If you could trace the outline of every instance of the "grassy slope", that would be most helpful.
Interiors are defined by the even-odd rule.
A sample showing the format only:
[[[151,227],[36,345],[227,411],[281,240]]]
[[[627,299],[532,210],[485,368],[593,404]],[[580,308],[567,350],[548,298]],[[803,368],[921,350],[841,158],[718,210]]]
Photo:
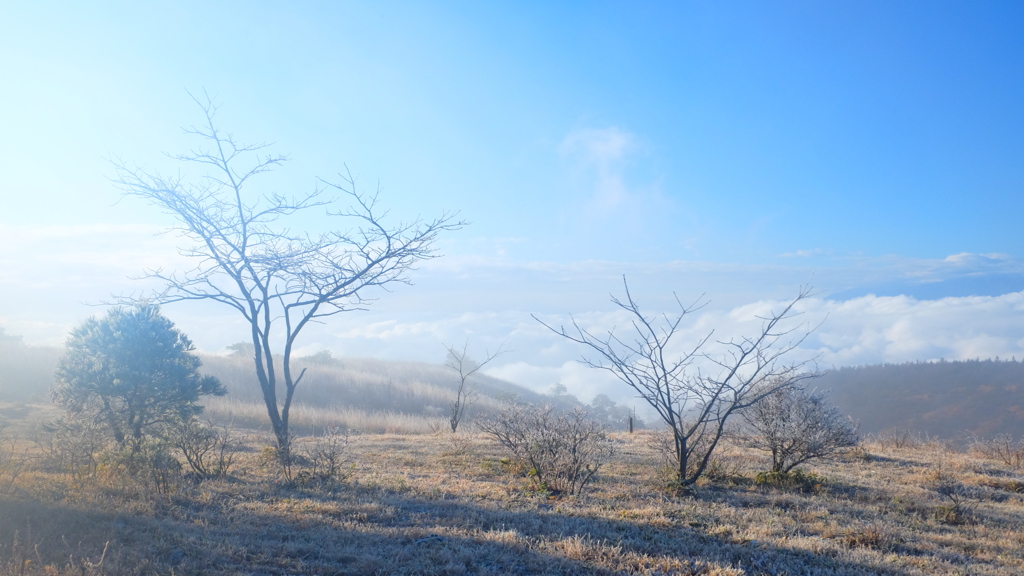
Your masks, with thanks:
[[[346,358],[317,362],[301,359],[295,362],[294,373],[307,369],[298,389],[292,421],[299,431],[335,426],[374,432],[427,432],[432,425],[444,425],[448,412],[448,404],[454,397],[455,382],[451,370],[442,366],[423,363],[388,361],[364,358]],[[220,421],[257,427],[267,420],[251,360],[243,357],[204,356],[204,371],[218,377],[229,391],[227,397],[204,400],[208,414]],[[467,412],[468,418],[499,407],[504,398],[515,398],[534,403],[558,401],[509,382],[481,375],[470,382],[478,394]],[[568,405],[570,401],[563,399],[560,403]]]
[[[307,370],[296,395],[292,419],[297,432],[304,433],[330,426],[338,426],[372,432],[427,432],[433,426],[444,425],[449,403],[453,397],[455,383],[451,370],[443,366],[424,363],[388,361],[364,358],[346,358],[323,361],[300,359],[295,362],[295,371]],[[239,357],[203,355],[203,371],[220,378],[230,393],[225,397],[204,399],[208,416],[221,422],[254,428],[264,427],[267,418],[251,360]],[[57,347],[26,346],[17,341],[0,341],[0,403],[48,404],[55,364],[61,352]],[[481,412],[496,409],[505,398],[515,398],[534,403],[551,403],[569,406],[576,401],[567,397],[553,398],[506,381],[480,375],[470,381],[477,393],[466,415],[470,419]],[[0,407],[0,419],[17,417],[25,411],[23,406]]]
[[[526,479],[506,472],[494,445],[479,436],[459,441],[440,435],[365,435],[354,438],[347,453],[352,472],[341,484],[324,487],[292,488],[260,461],[259,447],[270,439],[250,435],[247,452],[231,479],[181,485],[165,497],[121,476],[76,479],[38,471],[26,472],[0,499],[0,574],[192,574],[773,574],[1010,575],[1024,572],[1024,495],[1009,490],[1021,472],[935,444],[896,448],[875,444],[841,462],[812,467],[824,479],[805,491],[755,486],[750,479],[765,463],[762,457],[732,447],[722,452],[724,479],[702,486],[694,496],[678,497],[664,492],[659,462],[646,433],[614,435],[617,455],[583,499],[553,500],[528,490]],[[970,523],[949,526],[934,515],[947,502],[933,488],[945,474],[972,490]],[[88,567],[98,562],[107,545],[103,568]]]

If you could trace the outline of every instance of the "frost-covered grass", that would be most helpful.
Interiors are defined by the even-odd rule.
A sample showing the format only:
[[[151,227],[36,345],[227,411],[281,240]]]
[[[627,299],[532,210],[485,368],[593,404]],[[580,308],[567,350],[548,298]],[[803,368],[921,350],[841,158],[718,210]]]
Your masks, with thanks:
[[[310,483],[289,480],[268,456],[269,435],[242,431],[244,448],[230,477],[196,482],[178,479],[162,494],[149,484],[103,470],[87,476],[49,472],[35,459],[0,498],[0,574],[436,574],[974,574],[1007,575],[1024,573],[1024,497],[1020,473],[999,461],[956,451],[939,442],[898,447],[868,443],[836,462],[809,466],[799,483],[757,485],[755,475],[768,466],[763,456],[726,445],[715,464],[716,477],[686,495],[671,493],[650,433],[612,434],[616,455],[581,498],[559,500],[529,489],[530,482],[506,463],[500,450],[485,437],[469,434],[359,434],[351,437],[345,455],[345,474],[338,482]],[[941,493],[942,486],[954,486],[963,499],[963,514],[956,522],[948,515],[952,500]],[[33,443],[23,436],[14,446],[20,457],[37,457]],[[296,452],[314,440],[300,437]]]

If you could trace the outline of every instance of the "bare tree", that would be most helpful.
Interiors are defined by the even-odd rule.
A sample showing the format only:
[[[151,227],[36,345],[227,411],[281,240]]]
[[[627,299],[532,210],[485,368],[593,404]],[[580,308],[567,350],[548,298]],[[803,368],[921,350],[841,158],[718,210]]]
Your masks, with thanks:
[[[842,450],[856,445],[859,440],[856,425],[833,406],[828,405],[825,394],[809,392],[797,387],[787,387],[770,394],[740,415],[754,434],[743,437],[743,442],[751,447],[769,452],[772,457],[772,472],[785,474],[797,466],[812,459],[827,458]]]
[[[809,289],[802,288],[796,298],[761,319],[761,330],[753,336],[717,342],[725,348],[724,353],[713,355],[703,350],[714,334],[709,333],[678,354],[674,339],[686,317],[702,306],[699,302],[686,306],[676,297],[679,310],[674,314],[664,314],[659,317],[645,315],[632,295],[624,277],[625,301],[612,295],[611,302],[627,313],[631,320],[631,329],[628,336],[616,334],[615,328],[603,335],[597,335],[583,328],[572,317],[572,330],[552,327],[534,316],[543,325],[562,337],[587,347],[595,355],[582,357],[582,363],[611,373],[631,388],[658,413],[672,435],[672,457],[678,485],[684,488],[693,484],[702,476],[720,439],[730,416],[751,406],[776,391],[793,385],[816,374],[804,370],[806,362],[784,363],[784,357],[798,347],[810,331],[798,334],[795,328],[784,328],[785,321],[796,315],[795,306],[810,295]]]
[[[247,188],[253,178],[281,165],[287,157],[264,152],[267,146],[242,144],[215,126],[217,107],[207,94],[203,99],[193,97],[203,112],[205,124],[184,130],[202,141],[198,148],[171,158],[204,170],[197,180],[187,181],[180,175],[166,176],[114,159],[115,182],[126,195],[143,199],[173,217],[178,223],[173,228],[187,243],[178,251],[195,262],[195,266],[183,272],[147,271],[142,278],[159,281],[164,287],[147,298],[160,303],[203,300],[216,302],[235,310],[248,322],[257,377],[282,459],[290,457],[289,411],[305,369],[296,376],[291,370],[292,350],[302,330],[311,323],[342,312],[366,308],[369,290],[408,282],[408,272],[420,261],[437,256],[433,245],[439,233],[462,227],[455,214],[446,211],[434,220],[385,224],[388,212],[378,206],[379,189],[369,194],[358,191],[355,180],[346,167],[339,184],[322,180],[310,191],[295,195],[250,193]],[[288,225],[289,216],[320,209],[339,221],[334,231],[318,234],[292,232]],[[282,350],[274,344],[284,344],[279,371],[273,354]],[[342,207],[333,193],[348,201]],[[138,300],[131,295],[120,300]]]
[[[458,428],[464,417],[466,409],[472,404],[476,396],[476,391],[469,379],[485,366],[505,352],[502,344],[492,355],[489,351],[485,351],[485,359],[478,363],[468,357],[468,339],[461,349],[445,345],[447,352],[445,366],[455,371],[457,376],[455,397],[449,404],[449,423],[452,434],[456,433]]]

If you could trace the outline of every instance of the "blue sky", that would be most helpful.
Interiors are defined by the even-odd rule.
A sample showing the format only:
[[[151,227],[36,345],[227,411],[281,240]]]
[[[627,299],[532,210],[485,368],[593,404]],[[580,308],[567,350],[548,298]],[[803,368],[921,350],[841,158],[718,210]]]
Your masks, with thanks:
[[[0,325],[33,341],[54,342],[96,309],[81,305],[133,287],[126,276],[154,263],[175,266],[174,238],[152,236],[170,222],[136,200],[119,202],[106,158],[115,154],[151,167],[174,168],[163,155],[191,145],[179,128],[200,120],[186,90],[218,95],[221,126],[247,141],[269,141],[293,160],[265,181],[266,189],[306,190],[347,164],[366,186],[380,185],[396,216],[407,218],[457,209],[472,225],[443,239],[444,258],[424,267],[413,286],[385,296],[370,314],[352,315],[310,333],[307,348],[397,358],[443,360],[441,343],[471,338],[482,347],[508,339],[516,351],[497,372],[536,386],[557,378],[587,386],[569,362],[577,352],[535,331],[528,315],[611,314],[607,293],[617,290],[623,273],[653,310],[668,304],[673,290],[685,296],[707,293],[716,311],[785,298],[809,281],[820,289],[824,355],[837,364],[1013,354],[1024,349],[1024,312],[1014,295],[1024,289],[1024,238],[1017,223],[1024,204],[1024,5],[1011,2],[933,2],[357,3],[182,2],[165,5],[138,3],[7,3],[0,11],[0,185],[0,262],[8,272],[0,282]],[[207,351],[241,339],[217,310],[183,306],[166,310]],[[979,320],[969,330],[954,310]]]

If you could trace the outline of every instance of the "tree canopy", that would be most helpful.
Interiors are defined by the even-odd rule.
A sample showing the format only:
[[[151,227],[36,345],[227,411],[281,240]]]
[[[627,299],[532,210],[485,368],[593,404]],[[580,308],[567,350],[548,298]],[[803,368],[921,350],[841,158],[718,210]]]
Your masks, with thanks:
[[[154,427],[177,418],[186,419],[201,413],[203,408],[196,402],[204,395],[223,395],[225,390],[217,378],[200,374],[201,361],[193,352],[194,346],[187,336],[183,333],[152,304],[141,304],[130,308],[114,307],[102,318],[90,318],[72,331],[66,343],[66,350],[57,365],[53,396],[55,401],[77,417],[89,418],[108,427],[117,443],[137,449],[147,432]]]

